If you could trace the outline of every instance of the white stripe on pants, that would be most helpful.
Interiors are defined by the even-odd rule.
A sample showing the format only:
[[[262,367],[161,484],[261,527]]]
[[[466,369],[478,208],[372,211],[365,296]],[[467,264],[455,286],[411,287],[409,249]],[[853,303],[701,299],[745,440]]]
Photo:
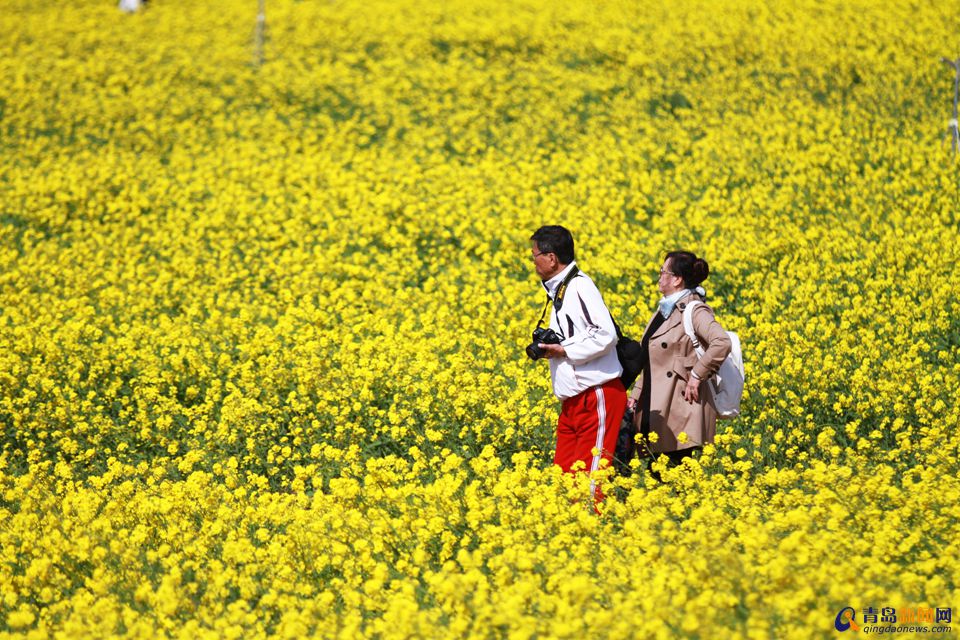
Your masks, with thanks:
[[[595,447],[596,453],[593,457],[590,469],[591,473],[598,470],[601,457],[605,433],[606,411],[603,389],[599,386],[594,389],[597,397],[597,410],[599,423]],[[594,479],[591,479],[590,486],[590,492],[591,498],[595,498],[596,483]]]

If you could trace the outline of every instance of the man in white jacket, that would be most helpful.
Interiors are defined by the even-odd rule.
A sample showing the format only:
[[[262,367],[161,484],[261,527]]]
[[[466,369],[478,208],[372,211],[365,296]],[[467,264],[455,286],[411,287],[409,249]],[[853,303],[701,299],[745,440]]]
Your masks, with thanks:
[[[572,234],[562,226],[551,225],[539,228],[532,236],[532,260],[549,298],[550,327],[561,339],[559,344],[538,344],[540,349],[549,360],[554,393],[562,402],[557,431],[557,444],[554,462],[565,471],[572,471],[577,461],[582,461],[586,472],[596,471],[601,465],[601,460],[611,461],[626,403],[626,392],[620,379],[622,369],[616,353],[617,334],[612,317],[593,281],[578,269],[574,256],[574,244]],[[591,492],[598,501],[602,497],[592,481]]]

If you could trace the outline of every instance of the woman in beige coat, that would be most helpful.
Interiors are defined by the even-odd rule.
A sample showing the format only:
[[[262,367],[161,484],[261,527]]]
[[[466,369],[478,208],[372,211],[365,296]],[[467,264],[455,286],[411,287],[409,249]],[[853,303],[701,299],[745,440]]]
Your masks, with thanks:
[[[639,455],[664,453],[674,465],[715,438],[717,413],[707,400],[706,380],[715,373],[730,351],[731,343],[727,334],[716,320],[713,311],[703,303],[695,307],[692,318],[694,331],[706,353],[700,359],[683,327],[683,312],[691,300],[704,301],[705,292],[699,286],[709,274],[708,263],[689,252],[676,251],[667,254],[659,275],[659,290],[663,294],[656,312],[648,324],[641,341],[646,356],[643,370],[628,400],[628,407],[634,409],[634,418],[638,433],[645,437],[639,447]],[[646,440],[648,434],[657,434],[649,439],[649,445]]]

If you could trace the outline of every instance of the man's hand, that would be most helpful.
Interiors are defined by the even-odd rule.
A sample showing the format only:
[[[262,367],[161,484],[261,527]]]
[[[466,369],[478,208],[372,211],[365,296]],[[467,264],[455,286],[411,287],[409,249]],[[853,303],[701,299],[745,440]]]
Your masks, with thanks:
[[[544,351],[545,357],[550,358],[559,358],[566,357],[566,352],[562,345],[556,344],[545,344],[541,343],[537,346]]]

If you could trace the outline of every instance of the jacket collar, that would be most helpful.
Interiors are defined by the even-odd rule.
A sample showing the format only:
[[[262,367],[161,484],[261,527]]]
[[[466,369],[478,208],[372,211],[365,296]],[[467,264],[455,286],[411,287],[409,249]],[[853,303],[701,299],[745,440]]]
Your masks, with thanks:
[[[574,260],[560,272],[551,278],[545,281],[542,281],[542,284],[546,290],[548,297],[553,300],[560,285],[572,269],[576,266],[576,262]]]

